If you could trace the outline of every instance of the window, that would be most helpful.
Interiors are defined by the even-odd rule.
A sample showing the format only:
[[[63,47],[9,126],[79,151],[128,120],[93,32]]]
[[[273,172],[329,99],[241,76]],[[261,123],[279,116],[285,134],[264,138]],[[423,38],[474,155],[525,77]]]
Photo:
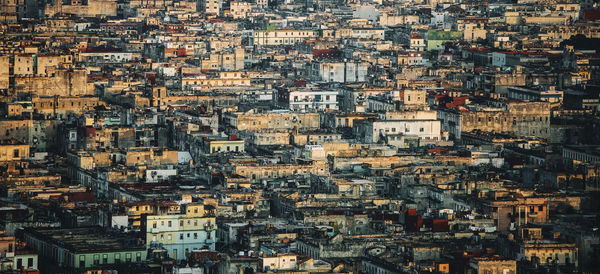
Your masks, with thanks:
[[[32,258],[28,258],[27,261],[27,267],[29,268],[33,268],[34,266],[34,259]]]
[[[194,239],[197,239],[198,237],[197,233],[194,233]]]
[[[103,264],[108,264],[108,254],[103,254],[102,257],[103,258],[102,261]]]
[[[114,256],[114,258],[115,264],[119,264],[120,262],[120,253],[116,253]]]
[[[184,236],[183,233],[181,233],[179,238],[181,239],[179,240],[183,240]]]
[[[19,157],[20,154],[18,149],[15,149],[13,152],[13,157],[15,158]]]
[[[172,227],[172,221],[168,221],[168,227]]]
[[[131,253],[126,253],[125,260],[125,261],[129,263],[130,261],[131,263],[132,258]]]

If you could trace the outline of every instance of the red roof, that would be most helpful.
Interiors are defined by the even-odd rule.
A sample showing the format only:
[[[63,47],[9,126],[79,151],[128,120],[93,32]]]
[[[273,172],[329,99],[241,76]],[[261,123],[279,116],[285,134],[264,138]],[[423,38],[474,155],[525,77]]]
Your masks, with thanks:
[[[583,11],[583,16],[584,20],[588,20],[593,21],[600,20],[600,10],[587,10]]]

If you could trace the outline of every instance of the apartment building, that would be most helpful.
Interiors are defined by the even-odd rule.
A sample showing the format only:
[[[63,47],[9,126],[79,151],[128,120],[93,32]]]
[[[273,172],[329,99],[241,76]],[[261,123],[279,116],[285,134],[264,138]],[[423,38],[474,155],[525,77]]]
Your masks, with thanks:
[[[182,207],[182,212],[178,214],[150,215],[146,217],[146,243],[149,247],[154,244],[160,244],[164,248],[168,250],[169,255],[178,260],[186,260],[192,251],[206,249],[211,250],[215,249],[216,224],[214,214],[209,207],[201,204],[187,204]]]
[[[253,30],[253,44],[256,46],[271,46],[292,45],[300,43],[309,39],[313,39],[318,36],[317,31],[311,30],[284,29],[283,29],[269,29],[265,30]]]

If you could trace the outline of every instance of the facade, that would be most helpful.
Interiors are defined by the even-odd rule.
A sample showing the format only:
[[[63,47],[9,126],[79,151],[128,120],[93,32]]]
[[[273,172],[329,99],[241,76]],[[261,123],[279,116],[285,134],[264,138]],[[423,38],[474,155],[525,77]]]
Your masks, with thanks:
[[[287,111],[285,112],[279,112],[257,113],[252,112],[246,113],[229,113],[224,119],[229,127],[238,131],[249,130],[253,131],[267,129],[272,129],[276,130],[283,129],[290,129],[297,128],[301,130],[304,129],[316,129],[320,127],[320,114],[316,113],[300,113]]]
[[[548,222],[548,199],[540,197],[516,198],[505,197],[507,198],[500,198],[489,202],[489,207],[497,224],[498,231],[507,231],[514,230],[517,226],[521,226],[531,222],[536,223],[544,223]]]
[[[265,30],[253,30],[253,44],[256,46],[271,46],[292,45],[300,43],[306,40],[315,38],[317,35],[316,31],[312,30],[281,29],[277,30],[273,29],[269,29]]]
[[[147,216],[146,221],[146,241],[148,245],[159,244],[168,251],[169,255],[178,260],[186,260],[193,250],[215,250],[216,225],[214,216],[202,205],[186,204],[182,209],[183,213],[179,214],[151,215]]]
[[[480,258],[474,258],[471,263],[472,268],[475,270],[475,273],[497,273],[516,274],[517,270],[516,261],[512,260],[497,258],[492,258],[482,257]]]
[[[507,105],[505,111],[500,108],[482,108],[479,110],[461,112],[461,130],[464,132],[469,132],[475,129],[478,129],[489,132],[513,132],[521,135],[530,136],[537,136],[545,139],[549,136],[550,106],[549,102],[512,102]]]
[[[213,15],[217,15],[218,16],[221,14],[222,2],[221,0],[204,0],[200,2],[200,6],[205,14]]]
[[[277,254],[277,256],[269,257],[266,256],[261,258],[262,270],[266,272],[270,271],[285,270],[291,270],[297,268],[297,256],[292,254]]]
[[[337,99],[338,93],[337,91],[301,90],[289,92],[289,109],[292,111],[303,112],[307,111],[311,111],[338,110],[339,108]]]
[[[98,228],[78,228],[76,229],[56,229],[40,230],[26,229],[25,234],[25,239],[28,245],[35,249],[43,257],[49,259],[54,263],[76,271],[84,271],[101,265],[111,264],[115,265],[124,264],[130,264],[146,260],[146,248],[134,239],[129,244],[125,241],[126,237],[118,232],[108,232]]]
[[[414,136],[424,140],[441,140],[441,126],[440,121],[434,119],[432,120],[398,120],[372,121],[365,121],[355,126],[355,131],[360,140],[366,143],[374,143],[390,141],[403,136]]]
[[[231,152],[238,152],[243,153],[245,150],[245,141],[238,139],[233,136],[227,137],[214,137],[210,136],[212,137],[207,137],[203,138],[203,147],[204,153],[208,153]]]
[[[522,87],[508,87],[508,98],[520,100],[531,101],[543,101],[553,103],[557,103],[562,102],[563,98],[563,92],[555,89],[557,88],[553,86],[546,90],[540,90],[530,89]]]
[[[329,82],[338,82],[342,83],[353,82],[364,82],[366,78],[368,66],[364,63],[338,62],[324,62],[316,63],[316,62],[311,65],[309,69],[309,73],[313,79],[318,81]]]
[[[524,258],[529,261],[539,265],[544,265],[555,264],[560,265],[573,264],[576,266],[578,263],[578,255],[577,248],[574,244],[550,242],[548,243],[523,243],[522,248]]]
[[[246,18],[248,13],[252,10],[255,5],[251,4],[253,3],[238,1],[231,1],[230,4],[230,16],[231,16],[235,19],[237,19]]]

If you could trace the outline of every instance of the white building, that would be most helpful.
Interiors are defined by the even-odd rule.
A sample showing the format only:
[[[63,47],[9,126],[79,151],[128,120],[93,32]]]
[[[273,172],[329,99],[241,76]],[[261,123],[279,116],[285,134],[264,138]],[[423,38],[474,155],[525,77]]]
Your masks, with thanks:
[[[187,204],[183,209],[183,214],[175,214],[147,216],[146,223],[146,242],[148,246],[155,244],[161,244],[164,248],[168,250],[170,256],[178,260],[185,260],[192,250],[197,250],[204,249],[215,250],[216,223],[215,217],[206,210],[203,204]]]
[[[316,31],[312,30],[300,30],[286,29],[274,30],[268,29],[266,30],[255,30],[253,34],[253,44],[256,46],[270,46],[289,45],[293,45],[304,41],[308,39],[316,38],[318,36]]]
[[[433,119],[425,119],[421,120],[415,119],[407,119],[405,120],[388,120],[368,121],[368,120],[356,123],[354,128],[355,134],[359,140],[365,143],[376,143],[380,142],[393,143],[398,139],[398,141],[404,141],[405,137],[415,137],[422,140],[441,140],[441,125],[440,121]]]
[[[317,81],[334,82],[338,82],[342,83],[349,82],[362,82],[367,81],[368,63],[363,62],[315,62],[310,65],[309,71],[310,77]]]
[[[293,111],[301,111],[324,110],[338,110],[339,108],[337,99],[338,95],[338,91],[311,90],[312,89],[304,89],[300,90],[289,91],[289,109]]]
[[[441,123],[442,129],[443,130],[449,133],[451,138],[455,140],[461,140],[461,134],[462,130],[461,125],[462,119],[459,111],[452,109],[438,109],[437,116]]]
[[[171,168],[166,168],[162,169],[147,169],[146,172],[146,183],[157,183],[170,177],[178,175],[177,174],[177,169]]]
[[[278,254],[275,256],[266,256],[261,258],[262,270],[266,272],[274,270],[293,270],[297,268],[297,255],[293,254]]]
[[[87,62],[110,63],[119,63],[142,59],[140,53],[124,52],[80,52],[79,55],[79,61]]]
[[[17,251],[13,258],[13,262],[14,270],[18,270],[20,271],[21,269],[28,270],[37,270],[38,268],[38,254],[34,252],[21,251],[21,252]]]

